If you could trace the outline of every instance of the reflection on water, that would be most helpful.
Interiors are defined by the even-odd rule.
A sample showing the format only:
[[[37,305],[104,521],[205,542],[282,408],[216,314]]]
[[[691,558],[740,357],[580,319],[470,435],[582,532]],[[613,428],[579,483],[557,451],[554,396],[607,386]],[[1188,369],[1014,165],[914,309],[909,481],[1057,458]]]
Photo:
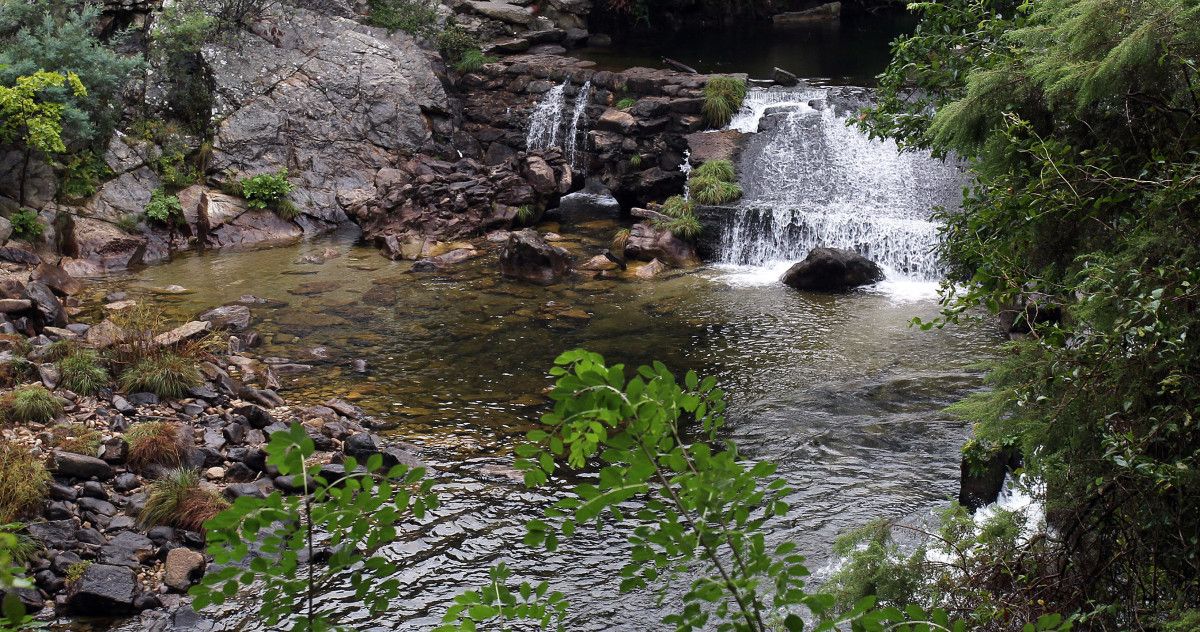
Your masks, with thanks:
[[[407,262],[391,262],[346,235],[272,250],[189,256],[112,281],[143,300],[152,300],[182,318],[249,293],[281,303],[280,307],[253,306],[255,328],[266,340],[256,353],[315,365],[311,372],[284,376],[283,396],[298,403],[316,403],[337,395],[399,425],[392,436],[418,445],[438,473],[444,505],[430,523],[413,526],[390,550],[401,563],[407,594],[384,618],[372,620],[347,603],[343,623],[357,629],[429,630],[439,619],[452,595],[481,582],[492,563],[505,559],[519,577],[544,578],[574,599],[572,630],[658,630],[652,595],[617,595],[622,540],[614,531],[584,532],[553,556],[522,547],[523,524],[548,500],[546,493],[528,491],[506,475],[514,443],[540,412],[549,363],[560,351],[582,345],[628,365],[659,359],[674,367],[715,375],[731,397],[730,436],[751,459],[774,459],[793,486],[796,509],[771,537],[794,539],[820,569],[836,534],[873,518],[918,513],[950,497],[956,489],[957,451],[966,431],[938,410],[978,382],[967,368],[994,347],[992,333],[967,328],[925,333],[908,327],[910,317],[935,315],[937,305],[926,297],[872,290],[838,297],[800,293],[777,283],[742,283],[736,277],[748,270],[705,269],[650,283],[582,278],[546,289],[500,279],[494,253],[447,273],[411,273]],[[611,238],[613,224],[596,222],[561,244],[583,257],[599,253]],[[298,263],[298,258],[332,247],[342,254],[322,264]],[[172,284],[185,285],[193,294],[154,296],[149,289]],[[350,370],[353,359],[366,359],[370,371],[365,377]],[[229,627],[259,629],[231,614]],[[347,596],[333,593],[323,598],[335,602]]]

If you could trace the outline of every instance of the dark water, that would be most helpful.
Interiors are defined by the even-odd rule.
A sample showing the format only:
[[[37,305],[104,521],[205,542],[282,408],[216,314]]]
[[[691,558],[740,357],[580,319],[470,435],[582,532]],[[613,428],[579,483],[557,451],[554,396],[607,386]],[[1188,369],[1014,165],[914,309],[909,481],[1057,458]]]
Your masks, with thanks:
[[[885,67],[890,57],[890,42],[897,36],[911,32],[916,23],[914,17],[905,13],[894,12],[877,15],[846,16],[833,22],[775,28],[769,24],[744,25],[726,29],[689,29],[676,32],[663,31],[649,36],[622,37],[616,33],[612,46],[601,48],[583,48],[574,55],[597,62],[602,69],[621,70],[633,66],[662,67],[662,57],[668,57],[688,65],[703,73],[744,72],[755,78],[768,78],[773,68],[780,67],[800,77],[854,85],[873,85],[875,78]]]
[[[836,535],[876,517],[918,514],[946,501],[956,491],[957,453],[967,429],[938,411],[978,382],[969,366],[994,350],[992,331],[965,329],[923,332],[908,327],[909,318],[936,313],[927,285],[900,285],[843,296],[806,295],[776,283],[773,271],[756,268],[709,268],[656,281],[578,279],[549,289],[501,280],[493,253],[448,274],[409,273],[410,264],[391,262],[346,236],[270,250],[190,256],[113,281],[181,318],[248,293],[287,303],[278,309],[254,308],[255,327],[268,341],[257,353],[316,364],[310,373],[286,378],[282,394],[297,403],[318,403],[333,395],[349,399],[376,415],[400,422],[394,438],[417,444],[438,474],[444,505],[429,523],[413,526],[386,552],[400,562],[405,594],[383,618],[371,619],[342,592],[322,596],[354,630],[428,630],[436,624],[453,595],[484,580],[488,566],[505,560],[520,578],[546,579],[575,600],[571,630],[660,630],[652,594],[619,595],[616,588],[624,543],[619,533],[584,531],[552,556],[522,546],[523,525],[554,497],[555,489],[529,491],[507,476],[514,445],[542,409],[549,363],[560,351],[581,345],[631,365],[655,359],[715,376],[731,395],[730,436],[750,458],[775,460],[794,489],[795,512],[772,526],[772,540],[795,540],[819,572]],[[571,239],[562,243],[583,258],[601,251],[616,227],[610,221],[559,229]],[[237,608],[220,614],[227,629],[261,630],[246,613],[255,596],[246,594]],[[322,265],[296,263],[297,257],[331,247],[344,254]],[[351,358],[367,358],[372,372],[364,378],[347,370]],[[151,289],[175,283],[195,292],[164,298]],[[318,283],[333,289],[313,295],[296,295],[302,285]],[[312,360],[313,347],[326,347],[329,359]],[[132,622],[117,629],[136,630],[143,624]]]

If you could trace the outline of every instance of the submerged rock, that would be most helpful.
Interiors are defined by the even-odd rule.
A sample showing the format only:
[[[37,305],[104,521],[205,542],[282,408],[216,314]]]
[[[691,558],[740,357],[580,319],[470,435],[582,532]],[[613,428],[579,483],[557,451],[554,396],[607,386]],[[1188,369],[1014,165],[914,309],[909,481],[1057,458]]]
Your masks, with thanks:
[[[568,251],[562,248],[548,244],[542,236],[532,229],[513,232],[504,246],[500,256],[500,270],[503,275],[542,285],[548,285],[560,281],[567,273],[571,257]]]
[[[877,264],[851,251],[828,248],[814,248],[803,261],[797,263],[787,270],[781,279],[783,283],[797,289],[824,292],[843,292],[855,287],[876,283],[884,278],[883,271]]]

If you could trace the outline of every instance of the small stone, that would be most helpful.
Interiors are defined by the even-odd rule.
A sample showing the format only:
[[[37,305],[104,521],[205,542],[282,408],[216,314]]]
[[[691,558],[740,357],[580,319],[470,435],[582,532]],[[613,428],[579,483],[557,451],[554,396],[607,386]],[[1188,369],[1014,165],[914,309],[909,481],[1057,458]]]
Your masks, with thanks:
[[[115,472],[109,464],[99,458],[55,450],[54,455],[55,471],[60,475],[74,478],[87,479],[94,477],[100,480],[108,480],[114,477]]]
[[[205,478],[212,480],[220,480],[224,478],[226,473],[224,468],[215,466],[207,469],[204,473]]]
[[[205,564],[204,556],[197,552],[187,548],[182,547],[171,550],[167,555],[164,565],[163,583],[177,592],[186,592],[189,587],[202,576]]]

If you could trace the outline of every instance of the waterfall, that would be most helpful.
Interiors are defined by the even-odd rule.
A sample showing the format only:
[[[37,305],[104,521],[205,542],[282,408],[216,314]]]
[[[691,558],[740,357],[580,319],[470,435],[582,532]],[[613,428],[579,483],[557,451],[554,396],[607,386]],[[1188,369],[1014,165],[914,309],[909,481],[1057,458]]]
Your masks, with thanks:
[[[590,80],[582,85],[575,97],[570,118],[565,120],[564,114],[567,106],[566,89],[569,84],[569,79],[547,91],[540,102],[536,105],[531,114],[526,139],[526,149],[531,150],[561,147],[569,164],[574,168],[580,134],[586,132],[579,126],[586,121],[586,109],[590,95],[591,85]]]
[[[574,168],[578,137],[580,133],[579,124],[584,118],[590,94],[591,84],[589,79],[582,86],[576,96],[570,124],[565,139],[565,152],[569,164]]]
[[[559,136],[565,104],[565,91],[568,81],[564,81],[561,85],[556,86],[547,91],[542,99],[535,107],[531,115],[526,140],[527,150],[543,149],[558,145]]]
[[[959,167],[918,152],[900,154],[894,142],[872,140],[845,122],[861,103],[845,104],[858,96],[841,89],[802,88],[786,90],[753,89],[728,128],[754,133],[746,143],[739,165],[739,175],[745,194],[738,206],[724,214],[717,249],[720,261],[737,265],[772,266],[804,258],[811,249],[820,246],[853,250],[883,265],[889,277],[928,281],[940,278],[942,271],[935,252],[939,226],[929,218],[936,205],[956,209],[965,180]]]

